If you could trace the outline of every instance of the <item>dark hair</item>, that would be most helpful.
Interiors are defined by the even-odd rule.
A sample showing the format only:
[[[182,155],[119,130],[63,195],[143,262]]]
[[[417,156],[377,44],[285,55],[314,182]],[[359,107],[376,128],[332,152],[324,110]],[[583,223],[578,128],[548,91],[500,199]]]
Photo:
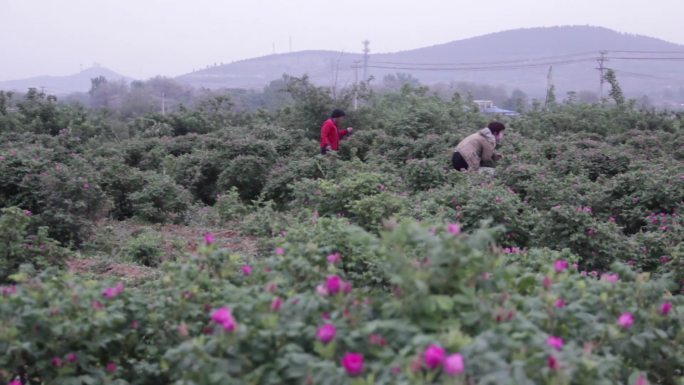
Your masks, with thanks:
[[[505,125],[499,122],[495,121],[491,122],[490,122],[487,127],[489,128],[492,133],[496,135],[497,134],[502,131],[505,130]]]
[[[332,112],[331,117],[332,118],[337,118],[346,116],[345,112],[343,110],[339,109],[336,109]]]

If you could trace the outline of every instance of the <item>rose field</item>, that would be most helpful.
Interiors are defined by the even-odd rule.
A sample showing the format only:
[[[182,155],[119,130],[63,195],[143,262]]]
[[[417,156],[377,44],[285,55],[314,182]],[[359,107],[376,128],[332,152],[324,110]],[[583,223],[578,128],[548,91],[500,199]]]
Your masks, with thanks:
[[[380,93],[361,88],[361,106],[353,111],[351,90],[334,95],[299,78],[286,78],[289,101],[279,108],[243,110],[224,97],[215,95],[165,113],[128,114],[67,103],[33,89],[24,95],[0,93],[0,384],[267,385],[402,384],[684,384],[684,113],[635,108],[633,101],[606,100],[598,104],[579,104],[571,100],[543,107],[535,103],[516,118],[501,118],[507,127],[493,175],[452,171],[450,160],[457,142],[489,123],[467,96],[439,97],[426,87],[404,86],[400,91]],[[345,108],[353,134],[340,142],[340,151],[319,156],[319,127],[334,108]]]

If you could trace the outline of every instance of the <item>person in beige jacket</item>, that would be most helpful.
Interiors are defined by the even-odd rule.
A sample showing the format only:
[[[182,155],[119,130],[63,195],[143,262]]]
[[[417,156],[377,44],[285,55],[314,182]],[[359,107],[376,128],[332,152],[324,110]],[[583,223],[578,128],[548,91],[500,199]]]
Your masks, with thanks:
[[[462,140],[455,149],[452,158],[452,164],[455,169],[459,170],[478,171],[482,162],[501,159],[501,155],[495,152],[496,146],[503,136],[503,132],[505,128],[504,124],[497,122],[490,122],[488,126]]]

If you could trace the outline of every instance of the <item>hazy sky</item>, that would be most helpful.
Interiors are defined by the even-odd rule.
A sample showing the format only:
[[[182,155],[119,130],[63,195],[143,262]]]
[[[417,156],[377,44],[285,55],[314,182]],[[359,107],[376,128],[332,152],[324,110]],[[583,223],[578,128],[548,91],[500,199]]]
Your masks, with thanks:
[[[361,51],[364,38],[370,39],[372,52],[388,52],[415,48],[498,31],[523,27],[566,25],[598,25],[624,32],[648,35],[684,45],[684,29],[679,19],[684,12],[684,0],[496,0],[346,0],[338,1],[316,0],[0,0],[0,81],[46,74],[63,75],[78,72],[81,65],[87,67],[96,62],[130,77],[145,78],[158,74],[174,76],[211,64],[270,54],[274,43],[277,52],[288,52],[290,35],[294,50],[318,49]]]

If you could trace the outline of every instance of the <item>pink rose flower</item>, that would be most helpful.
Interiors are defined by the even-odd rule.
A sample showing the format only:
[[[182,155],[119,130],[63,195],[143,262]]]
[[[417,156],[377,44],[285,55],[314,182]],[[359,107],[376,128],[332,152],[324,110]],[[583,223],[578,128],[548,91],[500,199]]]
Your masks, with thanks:
[[[318,340],[326,345],[334,339],[336,334],[336,330],[335,326],[329,323],[327,323],[318,328],[316,335]]]
[[[546,341],[546,344],[550,347],[556,350],[560,351],[565,343],[561,337],[549,336]]]
[[[341,289],[342,283],[342,281],[339,276],[333,275],[327,277],[325,287],[327,291],[330,295],[334,295],[338,293]]]
[[[566,304],[563,298],[559,298],[555,300],[554,305],[555,307],[561,309],[559,308],[564,308]]]
[[[648,381],[646,377],[643,375],[639,375],[635,381],[634,385],[648,385]]]
[[[10,385],[22,385],[21,381],[19,379],[15,379],[11,381],[7,384]]]
[[[456,235],[460,234],[461,230],[460,224],[452,223],[447,226],[447,232],[451,234],[452,235]]]
[[[116,363],[110,362],[106,365],[106,369],[107,373],[114,373],[117,369]]]
[[[102,293],[103,298],[111,299],[116,297],[122,292],[124,288],[123,284],[120,282],[113,287],[105,288]]]
[[[561,273],[562,272],[568,268],[568,264],[567,261],[563,260],[556,260],[554,263],[554,268],[557,273]]]
[[[328,296],[329,294],[329,293],[325,286],[321,284],[318,284],[316,288],[316,293],[321,296]]]
[[[72,353],[68,353],[65,358],[66,358],[66,361],[70,363],[73,363],[77,361],[77,357],[75,353],[71,352]]]
[[[454,376],[460,374],[464,371],[464,363],[463,358],[460,354],[456,353],[449,356],[444,360],[444,370],[446,374],[450,376]]]
[[[61,367],[63,363],[60,357],[53,357],[51,361],[51,364],[55,367]]]
[[[375,334],[371,334],[369,337],[369,342],[371,345],[378,346],[384,346],[386,345],[386,341],[385,340],[382,336]]]
[[[557,370],[558,368],[558,363],[556,359],[553,355],[550,355],[547,359],[547,364],[549,368],[553,370]]]
[[[269,293],[273,293],[275,292],[277,288],[277,284],[274,282],[270,282],[265,285],[265,291]]]
[[[349,376],[355,376],[359,375],[363,372],[364,368],[364,360],[363,355],[359,353],[346,352],[341,361],[341,364]]]
[[[619,278],[618,274],[614,273],[608,273],[602,275],[601,279],[610,283],[614,283],[618,281],[619,279]]]
[[[428,369],[435,369],[442,365],[444,359],[445,353],[443,349],[437,345],[433,344],[427,347],[423,354],[424,363]]]
[[[347,281],[344,281],[342,285],[342,290],[344,294],[348,294],[351,292],[352,288],[351,283]]]
[[[335,264],[340,261],[340,255],[339,253],[335,253],[327,256],[327,262],[330,264]]]
[[[270,307],[273,312],[279,312],[282,304],[282,299],[279,297],[277,297],[272,300],[271,305]]]
[[[250,265],[244,265],[241,267],[241,271],[244,276],[250,276],[252,273],[252,269]]]
[[[662,316],[667,316],[669,313],[671,309],[672,305],[670,302],[665,302],[660,305],[659,312]]]
[[[211,317],[212,321],[222,326],[224,330],[232,332],[235,328],[236,324],[234,319],[229,308],[223,307],[212,312]]]
[[[204,239],[205,243],[207,246],[212,245],[215,241],[214,235],[213,234],[209,232],[204,235]]]
[[[279,256],[280,256],[284,255],[285,251],[284,248],[280,247],[277,247],[275,250],[275,254]]]
[[[619,316],[617,323],[621,328],[628,329],[632,326],[633,322],[633,315],[629,312],[624,313]]]

